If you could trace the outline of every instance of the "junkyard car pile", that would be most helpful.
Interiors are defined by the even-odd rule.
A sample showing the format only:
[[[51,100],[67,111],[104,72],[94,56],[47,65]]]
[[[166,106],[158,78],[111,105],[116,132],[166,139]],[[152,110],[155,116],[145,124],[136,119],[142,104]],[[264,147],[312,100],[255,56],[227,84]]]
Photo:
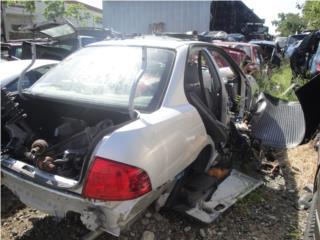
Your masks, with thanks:
[[[262,55],[262,49],[258,45],[249,43],[241,42],[232,42],[218,41],[220,42],[215,41],[214,44],[223,48],[230,55],[230,50],[226,49],[228,47],[233,49],[236,50],[244,51],[244,55],[243,60],[239,63],[237,62],[239,66],[242,66],[243,72],[246,74],[252,75],[256,78],[261,77],[265,63],[264,64],[264,59]],[[234,60],[235,58],[231,55],[231,56]]]
[[[82,222],[92,231],[106,231],[117,236],[154,201],[159,208],[165,207],[188,215],[204,223],[210,223],[233,204],[237,199],[244,196],[262,183],[234,169],[234,164],[243,160],[250,148],[284,148],[296,146],[313,135],[319,123],[319,115],[307,105],[283,101],[266,94],[260,93],[253,77],[247,76],[226,52],[210,43],[161,37],[143,37],[129,40],[118,40],[98,42],[82,49],[67,57],[32,86],[18,93],[11,93],[4,89],[1,93],[2,154],[1,158],[2,182],[18,196],[25,204],[59,217],[64,217],[67,212],[75,212],[81,215]],[[314,91],[302,89],[299,97],[303,104],[313,95]],[[320,84],[315,78],[311,83]]]
[[[71,22],[59,23],[52,21],[35,24],[23,28],[25,33],[34,37],[29,39],[22,39],[10,40],[10,41],[1,43],[1,59],[7,60],[28,59],[32,58],[31,45],[34,44],[37,46],[36,51],[37,58],[44,59],[61,60],[73,52],[91,43],[97,42],[112,36],[115,36],[116,33],[108,29],[83,27],[79,27],[75,28]]]

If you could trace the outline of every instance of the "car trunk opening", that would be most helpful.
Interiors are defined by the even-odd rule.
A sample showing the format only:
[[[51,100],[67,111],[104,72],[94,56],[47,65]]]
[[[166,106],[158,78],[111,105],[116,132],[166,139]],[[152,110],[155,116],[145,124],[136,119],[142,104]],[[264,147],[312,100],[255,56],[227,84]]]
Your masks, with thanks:
[[[21,161],[49,173],[78,181],[84,168],[86,168],[95,147],[102,138],[132,120],[127,111],[104,109],[84,104],[75,104],[67,101],[61,102],[36,98],[28,98],[25,100],[16,99],[1,90],[2,104],[2,131],[1,135],[2,145],[2,154],[10,158]]]

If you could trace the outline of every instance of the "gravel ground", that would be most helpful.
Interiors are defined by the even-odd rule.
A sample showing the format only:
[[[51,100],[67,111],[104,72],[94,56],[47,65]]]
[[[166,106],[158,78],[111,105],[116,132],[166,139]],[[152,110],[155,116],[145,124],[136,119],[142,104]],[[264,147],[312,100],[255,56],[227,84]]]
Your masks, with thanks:
[[[304,192],[302,184],[312,183],[312,176],[310,172],[314,165],[306,168],[305,163],[316,162],[316,156],[311,145],[308,144],[286,152],[287,160],[278,159],[281,167],[279,173],[275,176],[256,172],[252,166],[246,168],[253,176],[261,178],[265,184],[259,188],[233,206],[215,222],[209,225],[203,225],[177,213],[168,211],[155,212],[152,205],[142,217],[120,236],[120,239],[142,239],[146,240],[161,239],[237,239],[252,240],[257,239],[261,240],[268,239],[301,239],[307,216],[307,210],[299,210],[297,203],[298,199]],[[2,240],[11,239],[28,239],[32,240],[53,239],[78,239],[88,232],[79,219],[78,215],[69,215],[60,222],[44,213],[25,206],[6,188],[2,186],[1,191],[2,196],[1,207],[1,236]],[[107,234],[103,234],[97,239],[117,239]],[[298,163],[293,161],[299,156]]]

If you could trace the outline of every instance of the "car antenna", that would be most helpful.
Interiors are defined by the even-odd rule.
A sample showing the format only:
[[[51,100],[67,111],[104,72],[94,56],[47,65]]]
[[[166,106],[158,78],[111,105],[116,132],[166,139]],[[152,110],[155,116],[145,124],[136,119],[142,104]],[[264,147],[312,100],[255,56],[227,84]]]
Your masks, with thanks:
[[[138,84],[145,71],[147,64],[147,56],[146,47],[142,47],[142,62],[141,67],[134,82],[133,83],[130,91],[128,107],[130,118],[134,120],[135,116],[134,112],[136,111],[134,108],[134,101]]]
[[[26,99],[25,98],[22,93],[22,81],[24,78],[27,71],[31,68],[34,63],[36,59],[36,47],[35,43],[32,43],[31,41],[31,50],[32,60],[30,64],[23,70],[19,77],[17,85],[19,97],[22,99]]]

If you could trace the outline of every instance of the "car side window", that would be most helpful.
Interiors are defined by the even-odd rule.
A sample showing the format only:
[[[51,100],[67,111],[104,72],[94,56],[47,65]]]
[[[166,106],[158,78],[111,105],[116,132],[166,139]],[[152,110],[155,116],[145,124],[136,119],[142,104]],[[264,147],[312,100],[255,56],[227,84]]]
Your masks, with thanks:
[[[19,77],[17,78],[6,86],[6,89],[10,92],[14,92],[18,90],[18,83]],[[25,75],[24,79],[22,79],[22,89],[23,89],[27,88],[31,86],[29,78]]]
[[[200,52],[200,48],[191,48],[189,52],[185,72],[185,83],[187,91],[192,90],[199,98],[203,100],[203,95],[201,90],[199,72],[199,68],[198,59]]]
[[[219,120],[221,113],[220,115],[221,95],[221,85],[219,77],[215,70],[214,66],[210,60],[209,53],[208,55],[204,52],[202,48],[194,48],[190,50],[186,68],[185,77],[185,81],[188,88],[192,88],[193,93],[197,94],[202,101],[212,112]]]
[[[43,75],[51,68],[56,64],[50,64],[52,65],[48,65],[37,68],[26,73],[24,79],[22,79],[22,89],[28,88],[31,86]],[[11,92],[17,91],[18,90],[18,86],[17,86],[19,78],[19,77],[6,86],[6,89]]]
[[[213,80],[214,76],[212,72],[209,68],[208,60],[204,57],[202,56],[201,64],[202,76],[205,90],[206,88],[208,92],[212,93],[214,89],[214,88],[218,88],[220,86],[214,86],[214,84]]]

